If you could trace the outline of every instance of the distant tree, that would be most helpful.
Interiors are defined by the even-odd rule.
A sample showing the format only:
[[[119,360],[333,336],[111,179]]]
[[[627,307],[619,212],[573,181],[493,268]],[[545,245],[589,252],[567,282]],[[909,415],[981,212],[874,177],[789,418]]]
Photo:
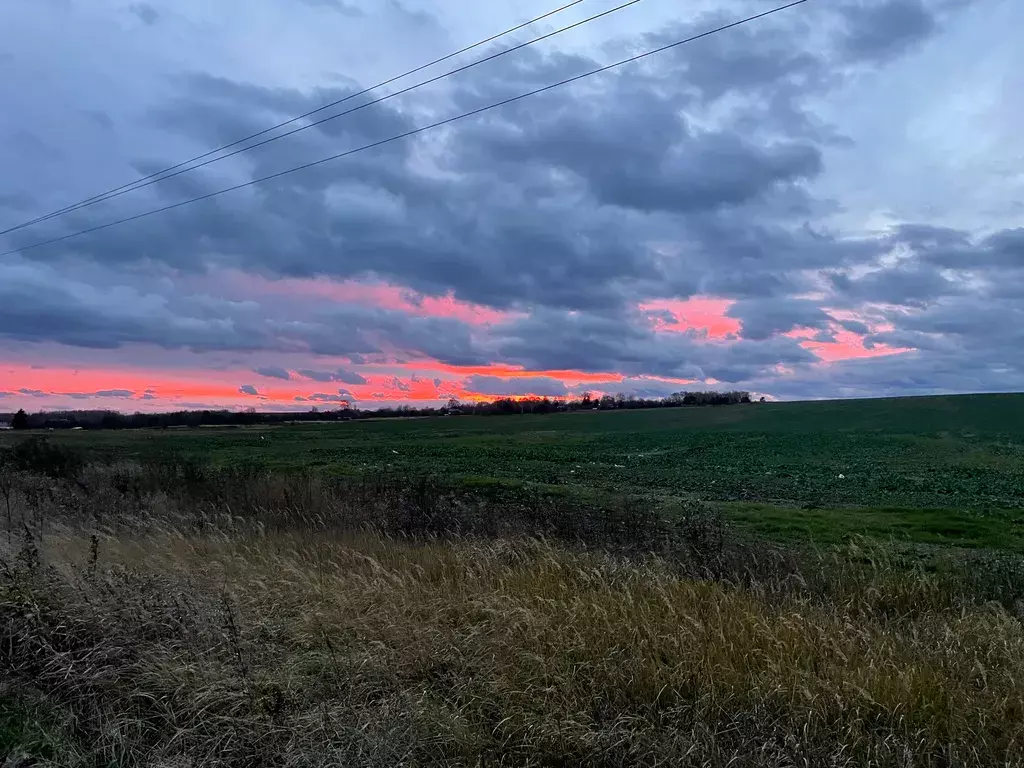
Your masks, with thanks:
[[[29,428],[29,418],[27,413],[21,408],[14,416],[12,422],[12,428],[16,430],[23,430]]]
[[[106,413],[101,417],[100,426],[103,429],[117,429],[123,427],[125,422],[124,417],[119,414],[114,412]]]
[[[448,401],[447,405],[447,409],[450,411],[460,410],[461,405],[460,401],[455,397],[451,397]]]

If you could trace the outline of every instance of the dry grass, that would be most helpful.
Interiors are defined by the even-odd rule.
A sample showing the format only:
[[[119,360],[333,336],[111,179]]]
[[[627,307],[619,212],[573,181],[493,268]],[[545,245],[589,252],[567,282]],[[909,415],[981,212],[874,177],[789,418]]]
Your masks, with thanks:
[[[1024,629],[1011,610],[954,593],[940,577],[891,574],[838,561],[810,576],[779,570],[771,577],[699,578],[672,558],[579,550],[527,538],[413,538],[295,522],[275,526],[208,508],[199,524],[164,497],[149,497],[132,526],[101,527],[92,522],[56,519],[4,546],[0,590],[1,740],[58,765],[150,766],[263,765],[309,766],[406,765],[982,766],[1024,764]]]

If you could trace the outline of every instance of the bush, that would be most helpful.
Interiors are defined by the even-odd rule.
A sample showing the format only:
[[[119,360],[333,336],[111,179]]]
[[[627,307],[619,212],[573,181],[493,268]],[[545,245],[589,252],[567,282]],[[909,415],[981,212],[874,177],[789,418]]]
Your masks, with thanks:
[[[73,526],[24,544],[0,566],[0,667],[25,701],[39,700],[52,714],[10,729],[9,746],[60,765],[296,765],[483,765],[922,766],[1018,765],[1024,758],[1019,680],[1024,676],[1024,634],[1020,622],[995,607],[934,603],[929,582],[918,590],[863,571],[830,573],[833,595],[767,589],[767,575],[747,586],[696,579],[666,560],[576,551],[530,539],[430,539],[294,527],[269,530],[253,521],[224,516],[200,529],[163,519],[146,531],[97,532]],[[899,602],[914,602],[914,613],[892,611]],[[26,722],[25,705],[19,703],[14,724]]]
[[[82,457],[72,449],[49,441],[45,439],[33,437],[19,442],[8,452],[6,460],[19,472],[43,475],[51,478],[68,480],[76,478],[84,464]]]
[[[471,494],[435,478],[386,475],[333,479],[313,474],[274,474],[259,465],[226,470],[189,462],[78,468],[75,481],[46,479],[51,493],[24,497],[25,504],[46,504],[47,527],[22,526],[9,546],[0,541],[0,766],[10,753],[61,766],[130,765],[453,765],[949,766],[1019,765],[1024,761],[1024,630],[1013,608],[1024,592],[1020,558],[948,555],[923,565],[866,540],[842,552],[792,554],[736,534],[711,507],[692,501],[673,507],[636,497],[594,503],[526,490]],[[39,468],[62,464],[32,459],[37,481]]]

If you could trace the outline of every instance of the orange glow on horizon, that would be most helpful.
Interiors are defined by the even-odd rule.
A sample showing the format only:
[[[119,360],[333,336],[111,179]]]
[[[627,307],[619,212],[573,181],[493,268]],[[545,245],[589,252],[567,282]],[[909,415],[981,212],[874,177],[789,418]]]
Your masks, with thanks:
[[[633,387],[645,390],[642,379],[657,383],[654,391],[663,391],[668,383],[682,389],[695,385],[716,386],[720,383],[710,378],[702,382],[666,377],[566,369],[534,370],[506,363],[455,366],[424,357],[397,362],[395,354],[381,353],[355,365],[343,358],[311,358],[292,352],[274,360],[259,354],[250,367],[236,357],[227,369],[216,364],[225,357],[212,356],[209,368],[199,367],[205,359],[195,356],[190,367],[149,369],[129,363],[103,366],[101,354],[87,357],[94,368],[59,364],[38,367],[23,363],[0,363],[0,411],[65,407],[75,409],[108,408],[123,411],[210,408],[339,407],[338,399],[350,398],[354,405],[443,402],[452,396],[473,403],[508,397],[518,400],[544,396],[523,393],[531,378],[558,380],[572,391],[570,398],[589,388],[596,397]],[[297,284],[303,291],[325,291],[335,300],[353,300],[433,316],[458,317],[477,324],[501,323],[512,316],[442,296],[413,301],[403,290],[380,282],[372,285],[311,280],[261,282],[287,291]],[[649,318],[656,333],[693,333],[711,343],[728,344],[737,338],[742,324],[725,314],[735,302],[711,297],[696,297],[686,300],[660,300],[640,305],[641,311],[666,314]],[[819,365],[900,354],[914,350],[881,344],[865,347],[865,336],[842,328],[837,321],[830,326],[833,341],[815,341],[816,330],[802,327],[784,334],[816,356]],[[333,371],[341,365],[358,373],[367,383],[318,382],[295,373],[306,368]],[[485,394],[468,389],[473,375],[503,380],[515,394]],[[872,334],[892,329],[888,323],[873,322],[855,312],[826,310],[837,320],[864,322]],[[291,373],[290,381],[257,374],[253,369],[268,362]],[[162,359],[151,355],[134,358],[128,348],[116,354],[126,359]],[[793,375],[795,370],[780,365],[777,375]],[[484,389],[499,391],[507,386],[491,382]],[[255,387],[257,395],[242,392],[242,387]],[[566,399],[548,394],[551,400]],[[100,392],[116,393],[99,397]]]
[[[512,380],[528,378],[554,378],[572,386],[623,382],[624,376],[613,373],[592,374],[575,371],[532,371],[502,364],[460,367],[425,361],[387,366],[373,365],[361,366],[360,371],[366,383],[357,385],[296,379],[291,381],[273,380],[257,376],[250,370],[183,370],[141,371],[128,368],[99,368],[95,369],[52,367],[40,368],[9,364],[0,369],[0,392],[9,392],[26,407],[35,403],[44,408],[58,405],[82,409],[102,407],[125,411],[158,408],[163,410],[195,406],[224,407],[271,406],[275,405],[332,407],[341,404],[331,400],[295,400],[320,394],[346,398],[342,391],[350,393],[353,404],[442,401],[452,397],[473,402],[490,401],[502,396],[477,393],[466,388],[466,378],[476,375]],[[123,391],[132,393],[125,397],[98,397],[95,393]],[[258,396],[239,392],[242,385],[255,386]],[[521,400],[544,395],[520,394],[506,396]],[[401,371],[398,376],[379,368]],[[31,392],[42,392],[44,397],[34,397]],[[77,398],[73,395],[91,395],[85,398]]]

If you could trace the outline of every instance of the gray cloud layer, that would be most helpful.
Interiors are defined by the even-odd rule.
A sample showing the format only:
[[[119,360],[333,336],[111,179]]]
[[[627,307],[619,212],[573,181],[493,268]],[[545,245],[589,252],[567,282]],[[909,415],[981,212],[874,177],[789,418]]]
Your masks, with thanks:
[[[368,381],[358,370],[338,369],[336,359],[432,359],[454,367],[503,362],[541,371],[570,369],[715,380],[788,397],[1024,387],[1020,307],[1024,284],[1024,231],[1005,224],[983,232],[930,221],[887,220],[883,226],[851,226],[829,171],[835,158],[860,151],[828,106],[945,35],[959,19],[976,19],[971,3],[947,0],[845,0],[781,15],[674,50],[660,57],[448,127],[250,189],[0,261],[0,338],[116,351],[131,343],[207,353],[307,355],[308,368],[249,363],[262,378],[362,385]],[[149,206],[167,204],[351,148],[596,67],[602,62],[601,46],[527,49],[453,79],[437,90],[387,102],[204,170],[10,237],[21,246]],[[180,147],[209,148],[357,91],[362,86],[345,77],[313,87],[263,86],[254,78],[182,73],[160,79],[162,97],[145,111],[146,152],[129,147],[131,164],[143,174],[173,163]],[[234,296],[233,273],[279,278],[381,279],[426,296],[445,296],[518,313],[486,328],[458,319],[300,296]],[[697,294],[727,298],[741,329],[735,340],[709,343],[690,335],[658,333],[636,305],[649,299],[684,299]],[[604,49],[635,51],[687,36],[763,5],[747,1],[713,15],[605,42]],[[784,335],[807,329],[816,343],[835,343],[839,333],[863,334],[868,351],[885,344],[915,352],[823,365],[803,340]],[[532,394],[565,394],[565,385],[553,379],[503,381],[480,375],[469,379],[480,393],[517,394],[507,387],[531,387]],[[3,190],[0,207],[12,221],[33,213],[47,189]],[[303,1],[317,13],[368,24],[374,10],[329,0]],[[155,34],[169,23],[162,6],[135,3],[126,9]],[[9,158],[17,178],[30,178],[34,154]]]

